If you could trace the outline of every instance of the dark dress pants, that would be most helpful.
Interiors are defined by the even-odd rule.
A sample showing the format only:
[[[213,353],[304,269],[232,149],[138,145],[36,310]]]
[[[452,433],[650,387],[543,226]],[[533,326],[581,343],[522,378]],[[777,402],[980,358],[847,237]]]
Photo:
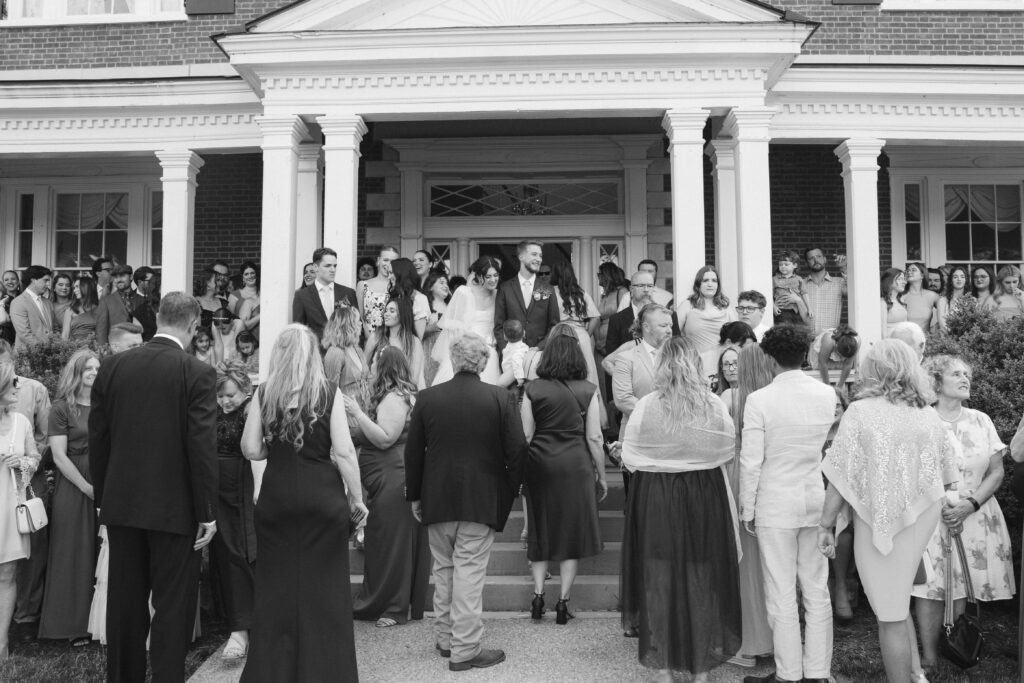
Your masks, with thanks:
[[[109,525],[108,536],[110,542],[107,610],[108,664],[107,683],[134,683],[144,681],[146,670],[146,640],[151,631],[150,656],[153,683],[180,683],[184,680],[185,660],[192,637],[196,612],[201,553],[193,550],[194,537],[172,533]],[[154,614],[150,620],[149,599],[151,591]]]

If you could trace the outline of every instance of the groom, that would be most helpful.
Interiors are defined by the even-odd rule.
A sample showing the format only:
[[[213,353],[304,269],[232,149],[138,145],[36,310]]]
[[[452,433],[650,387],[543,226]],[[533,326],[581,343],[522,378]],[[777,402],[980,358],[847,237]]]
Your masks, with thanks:
[[[552,327],[558,323],[560,318],[554,291],[549,285],[537,283],[537,276],[543,261],[541,242],[526,240],[518,244],[519,271],[516,277],[502,282],[496,293],[494,319],[494,334],[499,350],[503,349],[507,341],[504,337],[503,326],[506,320],[515,319],[521,322],[525,331],[524,340],[529,347],[536,347]]]

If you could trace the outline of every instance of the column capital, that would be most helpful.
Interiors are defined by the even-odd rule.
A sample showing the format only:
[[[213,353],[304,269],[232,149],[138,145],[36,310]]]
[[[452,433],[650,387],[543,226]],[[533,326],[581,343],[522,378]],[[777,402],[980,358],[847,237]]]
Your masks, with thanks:
[[[709,114],[708,110],[700,109],[668,109],[665,114],[662,121],[662,126],[668,136],[670,145],[681,143],[699,143],[703,146],[703,133]]]
[[[842,164],[844,174],[850,171],[877,171],[879,168],[877,160],[885,144],[884,140],[873,138],[851,138],[843,142],[835,148],[834,152]]]
[[[747,107],[730,109],[723,122],[722,133],[740,141],[760,141],[765,142],[770,141],[769,126],[772,119],[777,111],[771,107]]]
[[[260,116],[254,117],[263,135],[263,142],[261,146],[262,150],[281,149],[294,149],[304,140],[309,139],[309,132],[307,126],[297,114],[288,116]]]
[[[711,160],[715,171],[731,171],[735,170],[735,164],[737,140],[730,138],[718,138],[709,141],[705,147],[705,153]]]
[[[325,142],[323,146],[325,150],[354,150],[358,153],[359,145],[364,135],[368,132],[368,128],[361,116],[354,114],[336,115],[324,115],[316,118],[324,134]]]
[[[162,181],[185,180],[194,182],[198,172],[205,162],[196,152],[188,149],[171,149],[154,151],[163,171]]]
[[[322,148],[320,144],[313,142],[303,142],[298,145],[297,153],[300,173],[305,172],[318,172],[322,170],[322,163],[321,154]]]

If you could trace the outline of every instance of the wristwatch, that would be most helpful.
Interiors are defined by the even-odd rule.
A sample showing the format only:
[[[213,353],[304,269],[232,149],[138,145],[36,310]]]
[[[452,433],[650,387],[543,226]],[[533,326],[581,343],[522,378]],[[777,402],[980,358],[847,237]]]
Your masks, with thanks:
[[[980,505],[978,501],[974,498],[970,496],[968,496],[963,499],[971,503],[974,508],[975,513],[980,509]]]

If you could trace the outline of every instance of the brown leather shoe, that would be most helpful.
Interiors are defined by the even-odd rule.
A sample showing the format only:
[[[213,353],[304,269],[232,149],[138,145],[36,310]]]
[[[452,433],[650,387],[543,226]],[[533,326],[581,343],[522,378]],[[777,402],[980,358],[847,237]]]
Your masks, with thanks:
[[[461,662],[449,661],[449,671],[466,671],[475,668],[487,668],[505,661],[505,653],[501,650],[482,649],[476,656],[469,660]]]

